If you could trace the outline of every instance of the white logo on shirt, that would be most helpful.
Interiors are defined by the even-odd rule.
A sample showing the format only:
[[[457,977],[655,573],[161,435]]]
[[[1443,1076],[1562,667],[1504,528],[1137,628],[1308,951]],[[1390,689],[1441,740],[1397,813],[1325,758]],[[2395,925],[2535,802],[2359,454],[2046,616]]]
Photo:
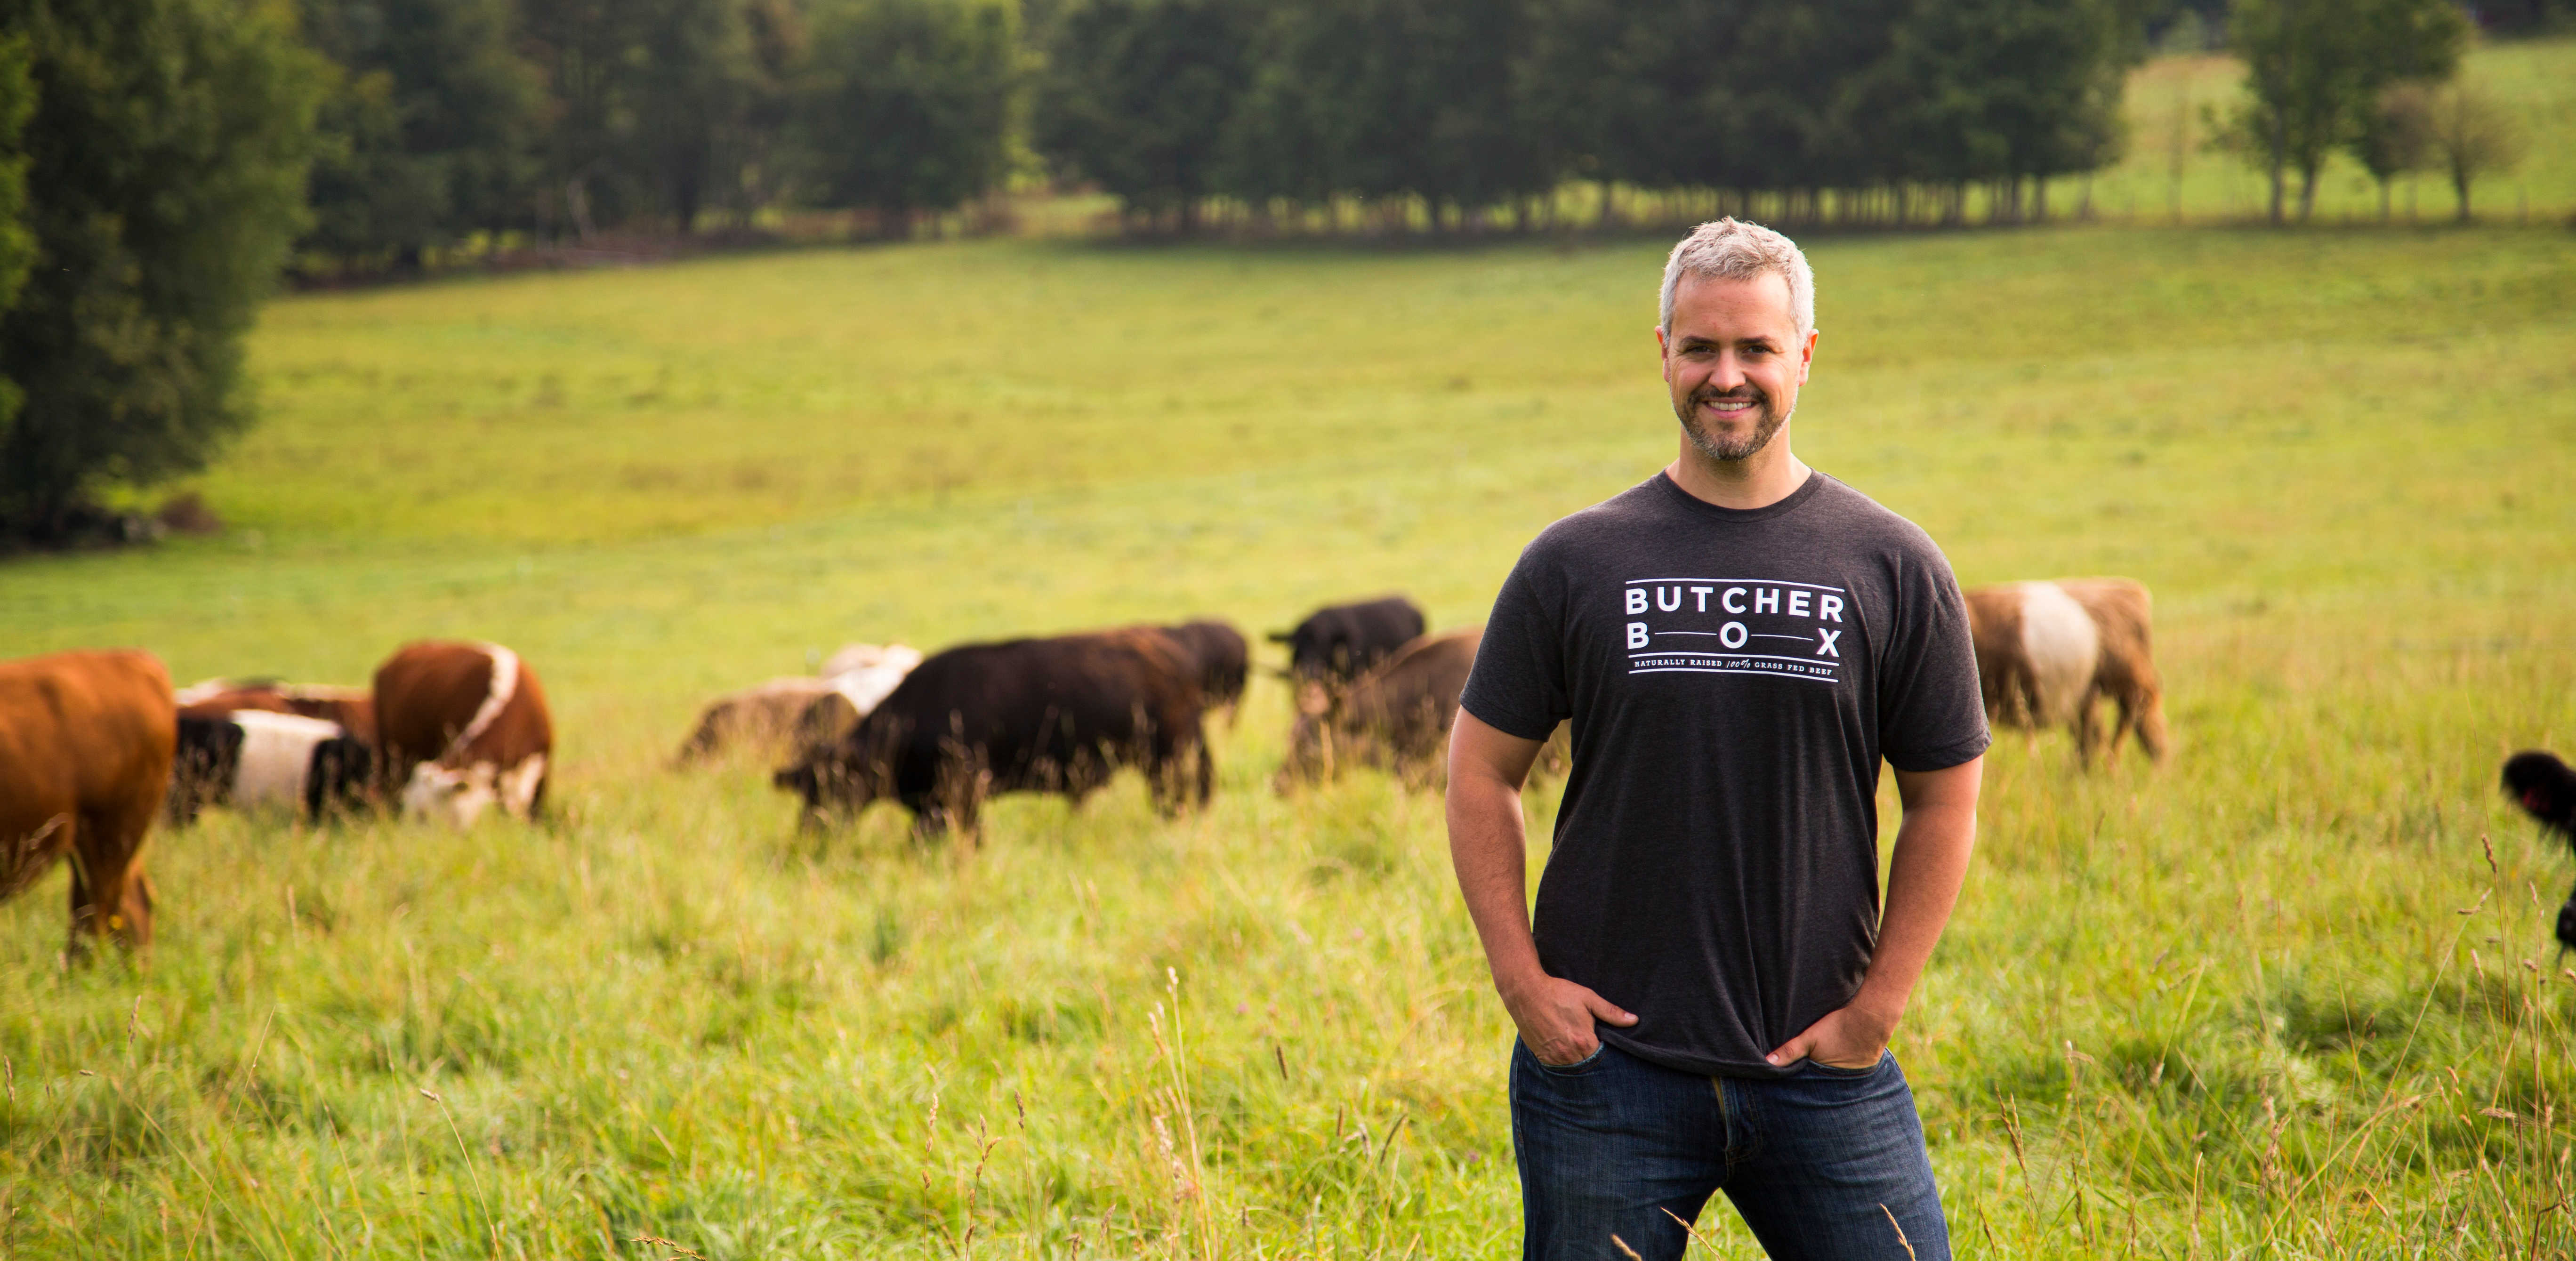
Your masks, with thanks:
[[[1765,579],[1655,578],[1627,581],[1622,592],[1625,643],[1632,675],[1670,672],[1766,674],[1838,683],[1849,594],[1845,588]]]

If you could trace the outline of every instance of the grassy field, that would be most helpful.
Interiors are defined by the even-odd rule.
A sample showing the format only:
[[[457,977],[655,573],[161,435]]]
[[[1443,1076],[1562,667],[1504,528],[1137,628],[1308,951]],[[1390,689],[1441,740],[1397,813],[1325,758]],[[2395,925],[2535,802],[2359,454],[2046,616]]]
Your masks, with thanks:
[[[1648,334],[1660,251],[1649,244],[1412,253],[984,242],[720,259],[652,270],[455,283],[276,303],[254,347],[269,419],[200,484],[232,532],[127,554],[12,561],[0,569],[0,656],[115,642],[152,647],[182,680],[220,672],[357,682],[403,638],[466,633],[512,643],[547,681],[562,732],[559,816],[543,827],[287,826],[224,814],[155,843],[161,941],[146,963],[60,971],[61,875],[0,910],[0,1256],[664,1257],[654,1235],[710,1257],[1511,1256],[1519,1227],[1503,1093],[1509,1032],[1448,875],[1437,801],[1368,775],[1289,801],[1270,795],[1287,704],[1266,682],[1222,741],[1215,807],[1164,822],[1130,780],[1085,810],[1013,798],[976,849],[914,844],[882,809],[844,835],[802,836],[755,759],[687,775],[663,768],[700,698],[866,638],[919,644],[1212,612],[1258,632],[1330,598],[1407,589],[1445,626],[1474,620],[1533,531],[1650,473],[1672,449]],[[1967,581],[2124,572],[2155,587],[2178,755],[2083,776],[2060,734],[1997,745],[1978,865],[1897,1047],[1919,1092],[1962,1253],[1997,1257],[2562,1255],[2572,1250],[2576,989],[2547,932],[2569,867],[2494,790],[2504,752],[2576,737],[2576,237],[2494,228],[2301,234],[2094,228],[1816,241],[1823,347],[1795,434],[1802,454],[1929,527]],[[1756,1251],[1722,1205],[1705,1219],[1727,1256]]]

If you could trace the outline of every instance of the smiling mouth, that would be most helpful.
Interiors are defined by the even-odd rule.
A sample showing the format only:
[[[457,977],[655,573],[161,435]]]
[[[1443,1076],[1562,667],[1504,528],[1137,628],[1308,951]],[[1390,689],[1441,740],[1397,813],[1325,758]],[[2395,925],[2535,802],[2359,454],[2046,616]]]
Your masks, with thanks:
[[[1761,395],[1718,395],[1704,396],[1701,401],[1706,408],[1723,416],[1739,415],[1756,409],[1762,401]]]

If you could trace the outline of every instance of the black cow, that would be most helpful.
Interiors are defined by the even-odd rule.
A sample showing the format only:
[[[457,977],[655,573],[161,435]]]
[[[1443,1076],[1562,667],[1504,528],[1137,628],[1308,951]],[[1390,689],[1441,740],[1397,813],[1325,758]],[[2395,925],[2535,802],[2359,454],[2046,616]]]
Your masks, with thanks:
[[[226,804],[245,809],[266,807],[296,810],[317,820],[333,809],[363,805],[368,799],[374,772],[374,756],[370,744],[330,721],[261,710],[245,710],[217,716],[181,711],[178,716],[177,751],[164,811],[174,825],[190,824],[207,805]]]
[[[2517,753],[2506,761],[2502,774],[2503,787],[2525,811],[2576,849],[2576,771],[2552,753],[2534,750]],[[2572,891],[2557,918],[2555,934],[2563,947],[2576,948],[2576,891]]]
[[[1249,649],[1247,641],[1231,624],[1214,620],[1202,619],[1158,629],[1176,642],[1197,667],[1197,679],[1206,708],[1235,710],[1244,694],[1249,671]]]
[[[1401,596],[1389,596],[1378,600],[1319,609],[1288,632],[1274,632],[1269,639],[1290,646],[1290,675],[1296,679],[1348,683],[1424,633],[1426,620],[1420,609]]]
[[[1125,765],[1144,771],[1158,805],[1168,812],[1211,795],[1213,769],[1203,732],[1203,703],[1197,664],[1162,630],[1131,628],[1108,632],[955,647],[929,657],[839,741],[776,773],[775,784],[803,796],[809,824],[828,813],[850,818],[876,799],[893,798],[914,814],[916,832],[928,836],[953,825],[971,837],[977,833],[980,803],[993,794],[1018,791],[1056,793],[1079,803]],[[1195,786],[1185,783],[1195,754]]]

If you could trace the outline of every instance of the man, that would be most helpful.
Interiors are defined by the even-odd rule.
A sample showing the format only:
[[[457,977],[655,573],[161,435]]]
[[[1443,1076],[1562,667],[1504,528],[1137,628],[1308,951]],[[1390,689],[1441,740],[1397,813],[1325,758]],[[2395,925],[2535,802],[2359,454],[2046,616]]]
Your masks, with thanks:
[[[1656,340],[1681,433],[1677,459],[1646,483],[1553,525],[1526,549],[1499,594],[1454,727],[1448,807],[1453,859],[1498,989],[1518,1029],[1510,1096],[1525,1210],[1525,1258],[1681,1258],[1687,1221],[1723,1189],[1773,1258],[1948,1257],[1947,1231],[1911,1095],[1887,1044],[1956,899],[1971,848],[1986,731],[1964,602],[1944,558],[1922,530],[1796,459],[1790,421],[1815,348],[1812,272],[1793,242],[1771,230],[1729,219],[1702,226],[1673,250]],[[1543,738],[1570,717],[1575,759],[1532,921],[1526,909],[1520,786]],[[1904,811],[1880,914],[1875,799],[1880,759],[1894,766]]]

